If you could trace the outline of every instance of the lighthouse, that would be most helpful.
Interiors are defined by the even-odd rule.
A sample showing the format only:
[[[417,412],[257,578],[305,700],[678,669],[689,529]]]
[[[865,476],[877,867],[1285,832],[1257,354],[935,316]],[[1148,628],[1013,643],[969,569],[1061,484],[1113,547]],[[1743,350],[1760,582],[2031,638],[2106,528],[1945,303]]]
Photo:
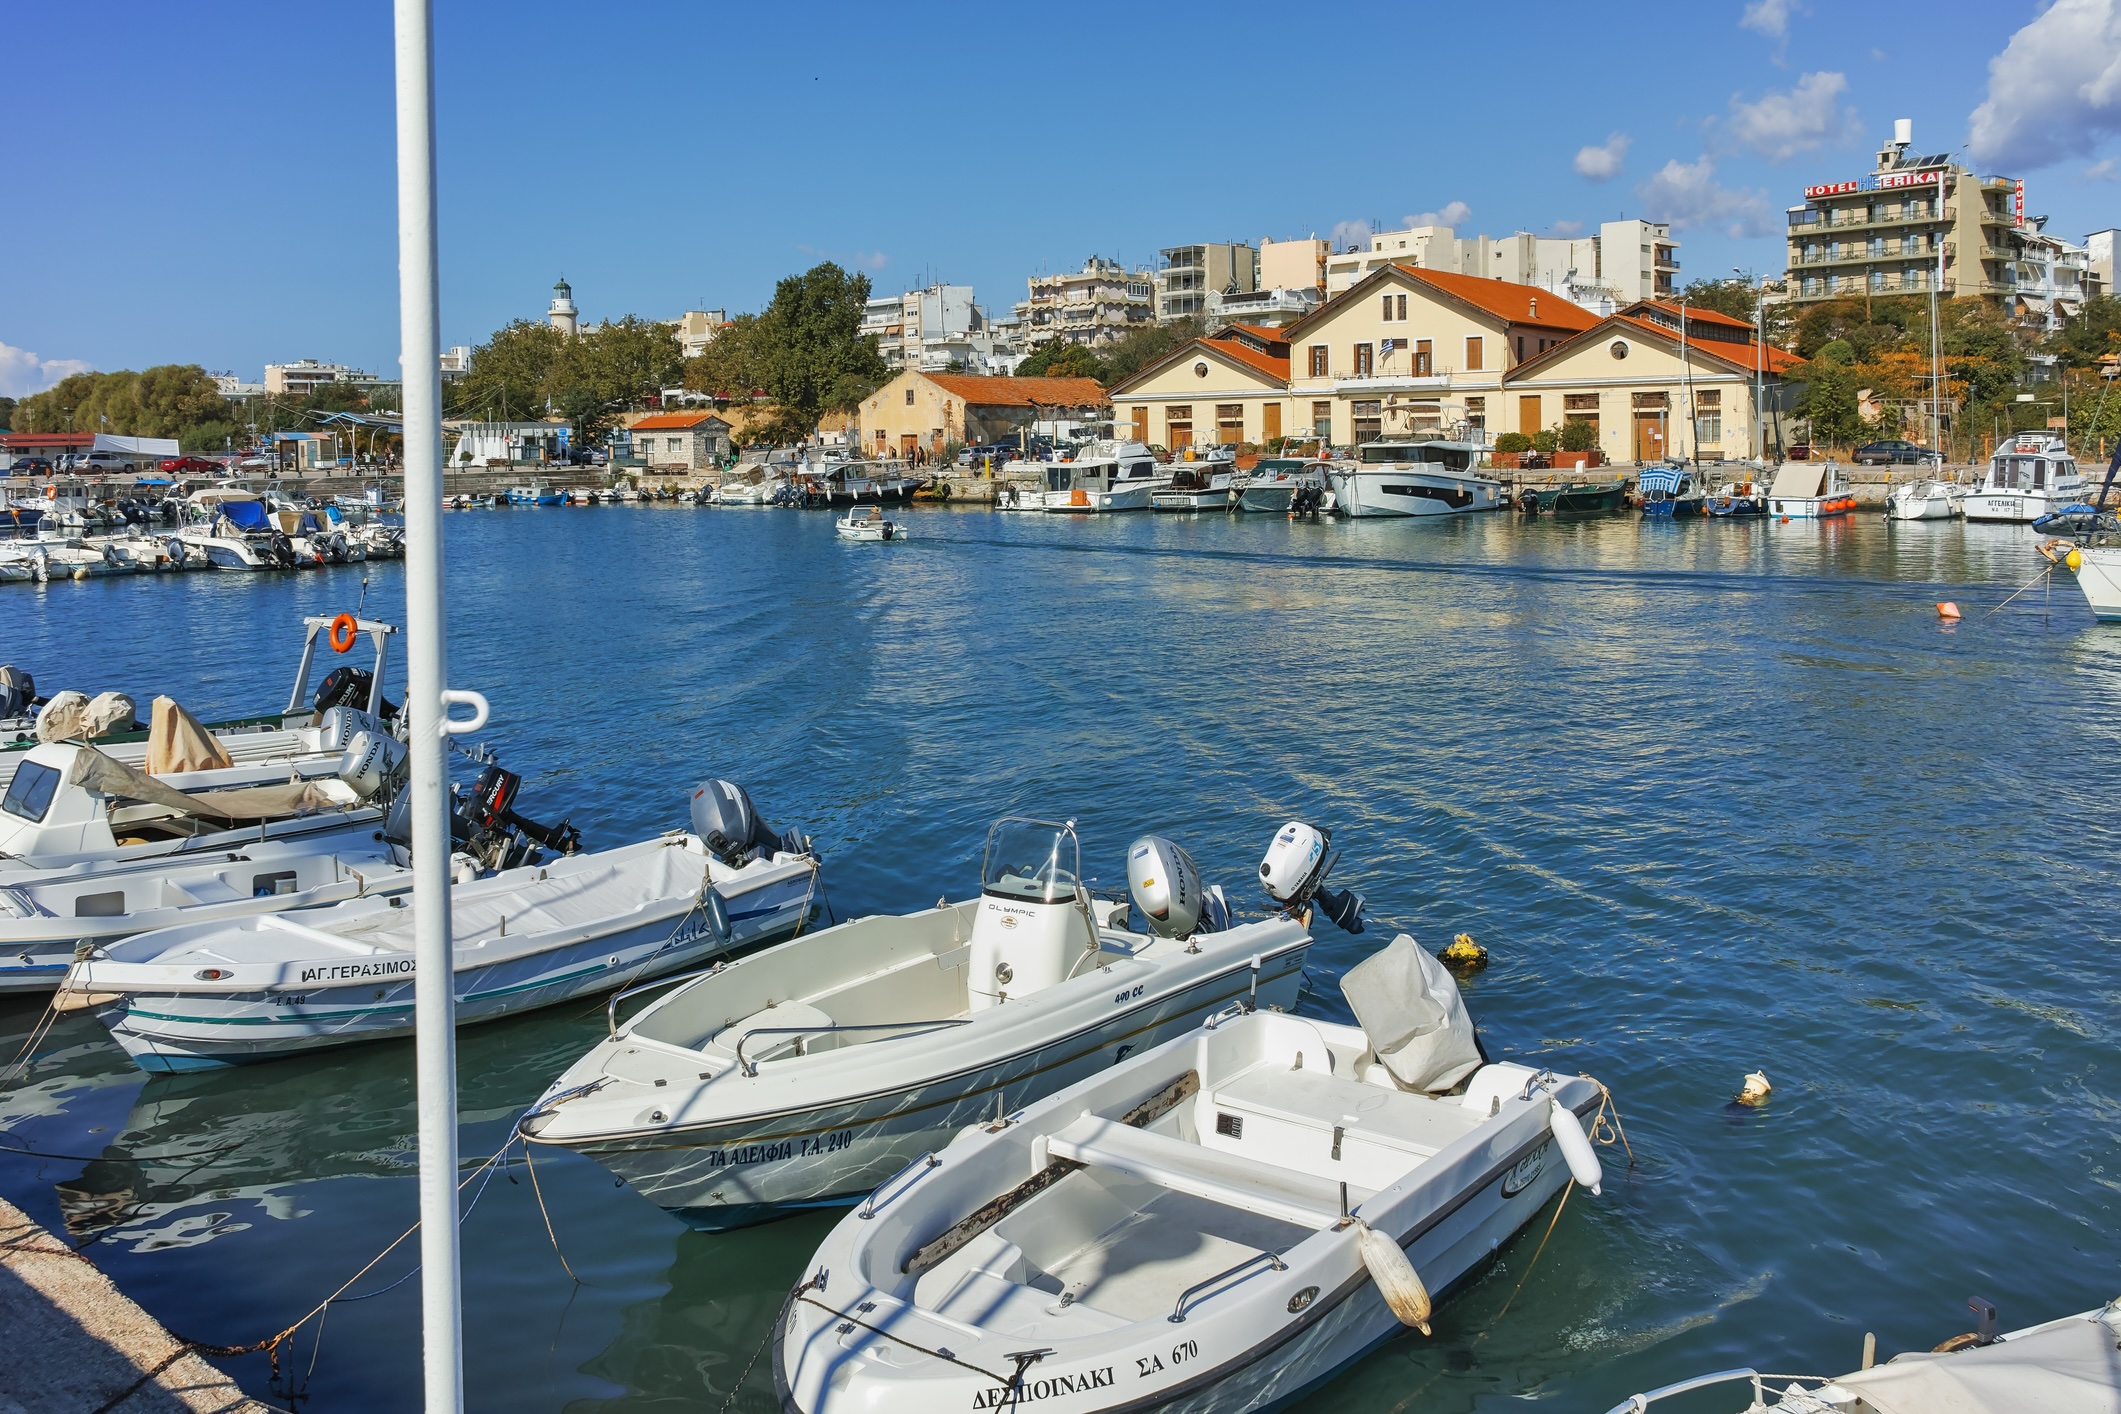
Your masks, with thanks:
[[[562,277],[554,286],[554,296],[548,308],[548,319],[551,326],[570,338],[577,334],[577,311],[571,297],[571,288]]]

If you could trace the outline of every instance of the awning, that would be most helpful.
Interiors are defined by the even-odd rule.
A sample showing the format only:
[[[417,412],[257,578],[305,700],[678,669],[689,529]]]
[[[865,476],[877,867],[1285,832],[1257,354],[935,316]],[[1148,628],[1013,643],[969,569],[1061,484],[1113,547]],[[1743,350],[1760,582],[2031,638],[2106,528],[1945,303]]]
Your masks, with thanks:
[[[1798,499],[1813,498],[1822,495],[1828,470],[1822,463],[1788,462],[1781,465],[1771,490],[1771,497]]]

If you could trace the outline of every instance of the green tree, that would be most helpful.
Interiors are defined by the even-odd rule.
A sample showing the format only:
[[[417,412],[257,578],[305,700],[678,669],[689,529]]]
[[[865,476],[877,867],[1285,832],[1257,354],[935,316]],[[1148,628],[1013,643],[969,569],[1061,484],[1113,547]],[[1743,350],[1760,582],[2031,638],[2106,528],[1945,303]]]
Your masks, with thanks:
[[[0,430],[12,430],[12,420],[18,400],[11,397],[0,397]]]
[[[543,415],[548,376],[568,342],[566,335],[546,323],[521,318],[509,324],[475,349],[471,369],[451,385],[451,415],[492,420],[522,419]]]
[[[1587,418],[1578,418],[1568,422],[1560,429],[1559,450],[1570,452],[1585,452],[1597,450],[1599,443],[1599,431],[1596,423]]]
[[[15,411],[16,430],[53,432],[72,431],[105,432],[119,435],[178,438],[203,423],[233,421],[233,413],[212,377],[196,365],[162,365],[138,372],[127,370],[72,375],[50,389],[22,400]]]
[[[1105,382],[1106,372],[1103,363],[1090,348],[1053,338],[1040,346],[1014,371],[1018,377],[1051,376],[1087,377]]]
[[[541,391],[550,408],[572,421],[578,445],[597,441],[621,410],[680,382],[684,361],[672,325],[629,316],[564,341],[547,370]]]
[[[2121,298],[2103,296],[2086,301],[2079,315],[2048,341],[2047,350],[2060,356],[2066,366],[2080,368],[2094,367],[2099,358],[2108,354],[2121,354]]]
[[[769,308],[759,317],[756,350],[760,385],[795,423],[813,426],[821,413],[852,408],[884,381],[888,371],[873,339],[858,334],[871,288],[867,276],[847,272],[827,261],[801,274],[781,279]]]
[[[740,314],[717,333],[700,354],[686,362],[682,379],[686,388],[735,401],[747,402],[764,389],[765,375],[760,350],[762,335],[759,315]]]
[[[1756,296],[1754,287],[1746,281],[1731,278],[1719,280],[1698,280],[1687,285],[1679,297],[1691,307],[1711,310],[1752,324],[1755,318]]]
[[[1117,383],[1164,356],[1202,336],[1206,331],[1204,319],[1188,318],[1168,324],[1145,326],[1132,332],[1114,345],[1102,358],[1108,384]]]

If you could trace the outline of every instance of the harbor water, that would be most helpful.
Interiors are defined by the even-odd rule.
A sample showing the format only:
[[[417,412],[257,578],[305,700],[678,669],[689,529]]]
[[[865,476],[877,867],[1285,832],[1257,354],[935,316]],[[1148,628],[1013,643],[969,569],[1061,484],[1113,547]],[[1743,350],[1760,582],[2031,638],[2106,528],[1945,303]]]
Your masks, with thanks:
[[[1273,517],[1068,517],[914,510],[908,543],[843,543],[825,514],[645,506],[449,515],[450,681],[493,700],[487,740],[524,779],[523,812],[572,819],[592,848],[683,825],[692,784],[714,775],[745,783],[771,820],[815,835],[839,916],[916,908],[973,891],[987,823],[1012,812],[1078,820],[1088,872],[1121,889],[1125,846],[1151,829],[1175,837],[1246,908],[1272,831],[1291,816],[1330,826],[1345,854],[1332,882],[1368,895],[1370,932],[1352,939],[1322,924],[1301,1010],[1346,1020],[1337,974],[1403,929],[1434,950],[1465,931],[1494,956],[1464,990],[1491,1054],[1596,1076],[1612,1087],[1635,1159],[1608,1149],[1604,1198],[1577,1191],[1439,1304],[1433,1338],[1407,1333],[1309,1402],[1314,1410],[1498,1411],[1528,1397],[1599,1412],[1637,1389],[1732,1364],[1799,1373],[1854,1368],[1866,1330],[1888,1355],[1968,1330],[1967,1297],[1994,1300],[2008,1329],[2113,1298],[2121,1199],[2121,990],[2112,960],[2116,833],[2102,771],[2121,736],[2121,632],[2097,627],[2067,579],[1991,610],[2041,569],[2028,530],[1947,523],[1648,523],[1637,520],[1296,523]],[[62,1018],[0,1104],[0,1192],[77,1245],[171,1331],[213,1345],[259,1341],[315,1305],[409,1226],[416,1211],[412,1048],[391,1043],[219,1073],[146,1078],[88,1015]],[[691,1232],[584,1159],[545,1151],[472,1178],[463,1227],[467,1406],[496,1412],[718,1409],[835,1214],[815,1214],[722,1236]],[[298,574],[141,577],[0,590],[0,659],[33,670],[41,690],[170,692],[205,718],[279,706],[293,673],[301,615],[353,609],[402,623],[403,565],[385,562]],[[279,1351],[220,1361],[251,1392],[315,1412],[416,1407],[420,1350],[410,1241]],[[466,1030],[459,1051],[466,1170],[505,1145],[514,1116],[603,1031],[601,1003]],[[30,1036],[43,1000],[0,1001],[0,1064]],[[1730,1103],[1755,1068],[1776,1087],[1759,1110]],[[735,1407],[773,1407],[763,1359]]]

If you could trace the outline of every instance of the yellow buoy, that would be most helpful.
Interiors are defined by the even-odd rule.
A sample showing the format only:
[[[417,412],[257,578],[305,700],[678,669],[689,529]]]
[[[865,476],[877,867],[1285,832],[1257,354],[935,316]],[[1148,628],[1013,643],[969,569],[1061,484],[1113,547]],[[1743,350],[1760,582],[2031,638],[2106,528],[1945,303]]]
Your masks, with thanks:
[[[1488,951],[1468,934],[1461,933],[1440,953],[1440,960],[1449,965],[1468,968],[1480,968],[1488,962]]]
[[[2063,561],[2072,572],[2076,572],[2080,570],[2082,562],[2082,556],[2079,548],[2073,547],[2068,552]]]

